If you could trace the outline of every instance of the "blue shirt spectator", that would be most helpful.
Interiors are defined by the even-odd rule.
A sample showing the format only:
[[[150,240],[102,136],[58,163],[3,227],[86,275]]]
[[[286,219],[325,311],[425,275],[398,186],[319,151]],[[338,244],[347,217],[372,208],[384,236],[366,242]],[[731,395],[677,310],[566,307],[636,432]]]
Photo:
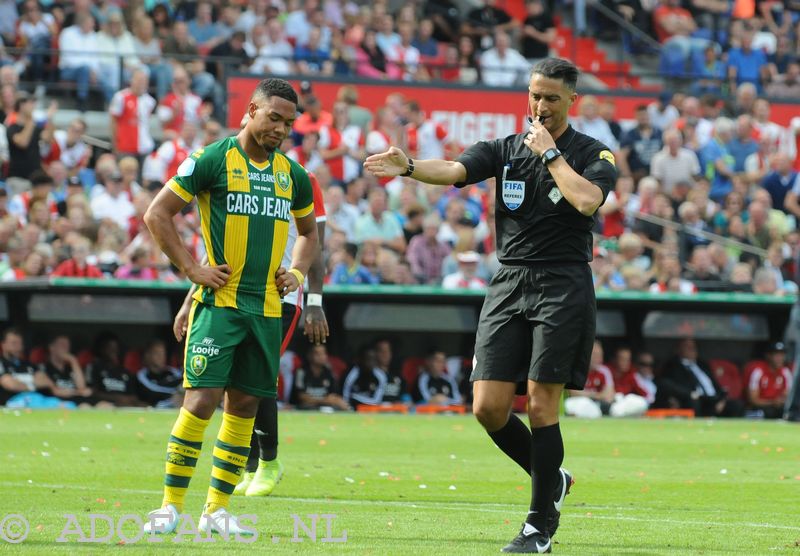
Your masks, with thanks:
[[[330,279],[332,284],[345,284],[349,285],[358,284],[379,284],[379,278],[371,273],[367,268],[361,265],[357,258],[358,248],[355,244],[347,243],[344,249],[344,261],[335,266]]]
[[[773,203],[773,208],[779,210],[785,210],[784,203],[785,198],[788,192],[793,190],[796,186],[798,173],[790,168],[783,172],[776,170],[771,172],[764,178],[763,187],[770,193]]]
[[[743,36],[741,48],[734,48],[730,50],[728,60],[728,67],[729,77],[736,82],[737,86],[745,82],[753,83],[761,91],[761,72],[762,68],[766,68],[768,61],[765,53],[761,50],[752,50],[752,34]]]
[[[710,197],[717,202],[721,201],[732,189],[731,176],[735,161],[727,147],[732,137],[733,124],[728,118],[718,118],[715,122],[715,135],[701,151],[701,157],[706,177],[711,183]]]

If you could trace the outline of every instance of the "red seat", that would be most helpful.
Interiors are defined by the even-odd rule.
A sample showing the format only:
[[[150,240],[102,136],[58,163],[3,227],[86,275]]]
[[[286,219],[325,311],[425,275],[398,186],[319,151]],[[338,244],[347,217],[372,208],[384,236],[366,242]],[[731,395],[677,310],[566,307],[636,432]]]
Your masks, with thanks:
[[[129,372],[133,374],[137,373],[142,367],[142,363],[141,354],[136,350],[129,350],[125,355],[123,359],[123,367]]]
[[[742,399],[743,387],[743,383],[741,374],[737,365],[730,361],[721,359],[709,360],[714,379],[727,391],[729,397],[733,399]]]
[[[346,362],[341,358],[333,355],[329,355],[328,358],[332,373],[337,380],[342,380],[348,370],[348,366]]]
[[[418,357],[408,357],[403,363],[401,371],[401,374],[407,385],[409,393],[413,392],[414,387],[421,369],[424,365],[424,358]]]
[[[47,359],[47,350],[43,347],[39,346],[31,349],[28,358],[29,362],[34,365],[37,365],[45,363]]]
[[[80,365],[84,369],[93,361],[94,357],[93,352],[89,349],[84,349],[77,354],[77,358]]]

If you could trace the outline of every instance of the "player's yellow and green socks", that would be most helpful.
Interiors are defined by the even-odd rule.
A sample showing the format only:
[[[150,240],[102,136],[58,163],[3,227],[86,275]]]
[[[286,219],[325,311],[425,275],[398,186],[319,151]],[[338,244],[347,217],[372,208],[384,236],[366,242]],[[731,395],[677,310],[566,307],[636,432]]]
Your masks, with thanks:
[[[209,515],[221,508],[227,508],[232,494],[239,480],[246,463],[250,450],[250,441],[254,422],[254,418],[242,418],[223,412],[223,419],[213,452],[213,464],[211,482],[208,492],[206,503],[203,513]]]
[[[186,493],[188,487],[201,451],[204,433],[210,421],[201,419],[181,407],[179,416],[172,429],[167,451],[164,495],[162,507],[173,504],[178,512],[182,512]]]

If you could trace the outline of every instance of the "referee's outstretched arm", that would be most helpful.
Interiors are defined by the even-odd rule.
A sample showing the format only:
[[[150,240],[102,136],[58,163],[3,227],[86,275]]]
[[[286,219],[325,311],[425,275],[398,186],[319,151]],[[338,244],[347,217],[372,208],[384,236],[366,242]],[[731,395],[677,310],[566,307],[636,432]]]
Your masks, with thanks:
[[[366,160],[364,164],[365,169],[378,177],[410,176],[419,181],[437,185],[449,185],[464,182],[467,176],[467,171],[463,164],[459,162],[438,159],[422,160],[412,160],[400,149],[392,146],[388,151],[370,156]]]

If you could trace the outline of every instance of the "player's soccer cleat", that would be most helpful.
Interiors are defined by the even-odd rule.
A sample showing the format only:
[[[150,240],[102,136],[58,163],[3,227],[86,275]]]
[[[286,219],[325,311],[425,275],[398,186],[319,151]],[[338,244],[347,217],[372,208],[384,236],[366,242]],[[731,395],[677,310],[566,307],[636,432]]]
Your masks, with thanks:
[[[546,528],[549,537],[553,537],[559,526],[561,509],[565,498],[570,491],[571,487],[574,483],[573,476],[566,470],[560,467],[559,472],[559,482],[556,488],[553,501],[554,507],[550,509],[548,516]]]
[[[502,553],[551,553],[551,541],[548,535],[539,531],[532,525],[525,523],[520,532],[509,544],[502,549]]]
[[[249,486],[246,491],[246,496],[269,496],[283,476],[283,466],[278,459],[270,461],[259,461],[258,468]]]
[[[176,529],[180,521],[179,513],[174,505],[170,504],[165,507],[152,511],[148,513],[147,520],[144,524],[143,529],[145,533],[166,534],[173,533]]]
[[[249,487],[252,482],[256,472],[244,472],[239,482],[233,491],[233,495],[245,495]]]
[[[211,532],[226,535],[230,537],[245,536],[250,536],[255,534],[255,530],[248,528],[243,528],[239,523],[237,517],[228,512],[227,508],[220,508],[211,514],[204,513],[201,518],[198,526],[198,530],[203,533]]]

